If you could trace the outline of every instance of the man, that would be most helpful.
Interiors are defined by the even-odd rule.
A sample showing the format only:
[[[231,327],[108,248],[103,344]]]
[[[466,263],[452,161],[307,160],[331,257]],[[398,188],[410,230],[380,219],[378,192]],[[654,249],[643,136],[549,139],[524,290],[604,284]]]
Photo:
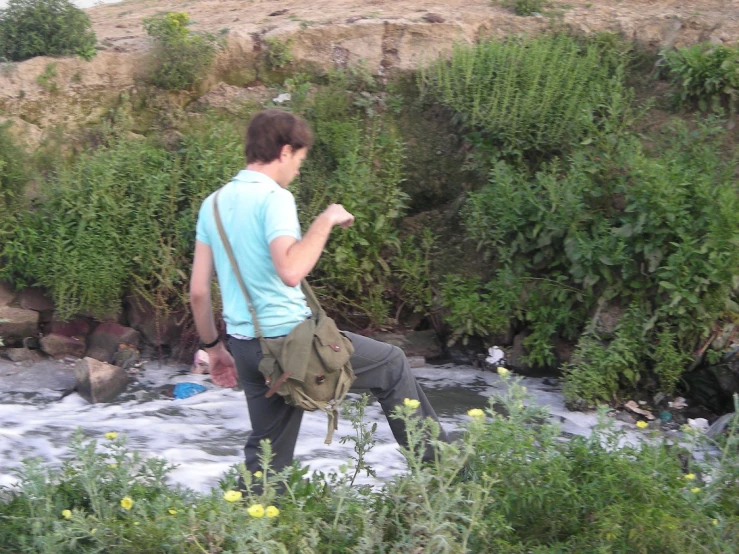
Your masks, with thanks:
[[[299,285],[316,264],[334,227],[348,228],[355,219],[342,205],[332,204],[314,220],[302,237],[294,198],[287,188],[297,175],[312,143],[312,132],[304,120],[281,110],[266,110],[255,115],[248,126],[245,150],[248,165],[219,194],[218,205],[221,218],[265,337],[285,336],[311,313]],[[279,395],[265,396],[269,388],[258,368],[261,351],[247,305],[219,236],[213,214],[213,197],[212,193],[201,205],[197,226],[195,252],[190,291],[195,324],[210,361],[212,380],[219,385],[233,388],[239,382],[245,393],[252,426],[245,448],[246,468],[253,472],[261,469],[258,458],[260,441],[270,439],[274,455],[272,467],[277,471],[291,465],[303,411],[287,404]],[[351,361],[356,377],[353,389],[369,389],[377,397],[387,417],[405,398],[419,400],[418,416],[439,419],[411,372],[407,359],[400,349],[353,333],[346,333],[355,348]],[[228,348],[219,340],[213,316],[210,292],[214,269],[217,274],[223,302],[223,316],[227,326]],[[391,429],[399,444],[406,445],[404,422],[388,417]]]

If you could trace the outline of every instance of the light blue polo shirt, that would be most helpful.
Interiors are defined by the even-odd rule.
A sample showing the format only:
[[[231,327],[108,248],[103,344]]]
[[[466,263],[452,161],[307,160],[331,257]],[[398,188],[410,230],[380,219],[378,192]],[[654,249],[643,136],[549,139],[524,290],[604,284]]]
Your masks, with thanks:
[[[219,212],[226,233],[230,241],[244,281],[257,314],[263,335],[267,337],[286,335],[311,313],[299,286],[291,287],[284,284],[278,275],[270,254],[269,243],[279,236],[289,236],[300,240],[301,236],[295,201],[292,194],[263,173],[243,169],[222,190],[218,199]],[[219,235],[213,213],[214,192],[204,200],[200,208],[196,230],[196,239],[211,247],[223,302],[223,315],[229,335],[256,336],[247,304]]]

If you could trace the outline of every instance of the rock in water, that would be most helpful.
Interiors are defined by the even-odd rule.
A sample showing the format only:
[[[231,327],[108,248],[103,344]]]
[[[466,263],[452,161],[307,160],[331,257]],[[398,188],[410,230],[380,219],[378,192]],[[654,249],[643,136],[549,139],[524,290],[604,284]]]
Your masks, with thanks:
[[[68,337],[60,334],[52,333],[41,338],[40,342],[41,348],[45,353],[54,358],[58,359],[70,356],[77,358],[81,358],[84,354],[86,349],[86,345],[85,341],[75,337]]]
[[[87,351],[87,356],[103,362],[110,363],[119,349],[119,344],[127,344],[137,348],[141,342],[141,336],[138,331],[121,325],[111,321],[107,321],[98,326],[89,338],[89,347]]]
[[[87,357],[75,364],[76,389],[78,393],[91,403],[108,402],[114,399],[125,390],[129,382],[129,378],[125,369]]]

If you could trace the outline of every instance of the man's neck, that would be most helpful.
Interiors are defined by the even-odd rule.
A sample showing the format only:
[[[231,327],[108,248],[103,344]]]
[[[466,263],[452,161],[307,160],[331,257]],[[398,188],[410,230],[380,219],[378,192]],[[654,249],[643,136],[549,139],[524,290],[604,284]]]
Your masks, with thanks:
[[[279,184],[278,178],[279,174],[275,162],[266,164],[260,163],[256,163],[248,164],[246,167],[247,170],[258,172],[264,174]]]

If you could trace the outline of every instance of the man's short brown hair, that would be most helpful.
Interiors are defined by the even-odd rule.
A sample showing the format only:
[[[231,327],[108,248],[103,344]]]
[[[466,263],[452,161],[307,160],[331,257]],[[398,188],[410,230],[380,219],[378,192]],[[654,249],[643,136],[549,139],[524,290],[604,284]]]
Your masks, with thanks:
[[[279,158],[283,147],[287,144],[295,150],[312,147],[313,141],[313,135],[308,123],[301,118],[285,111],[274,109],[268,109],[260,112],[253,116],[248,126],[245,144],[245,153],[248,163],[269,163]]]

